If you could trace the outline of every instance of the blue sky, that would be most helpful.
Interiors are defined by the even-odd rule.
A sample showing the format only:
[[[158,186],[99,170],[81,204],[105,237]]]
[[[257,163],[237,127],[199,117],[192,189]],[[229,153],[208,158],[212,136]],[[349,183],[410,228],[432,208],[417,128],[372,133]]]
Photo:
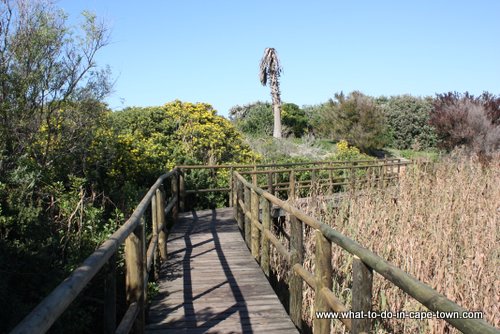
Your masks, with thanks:
[[[337,92],[358,90],[373,96],[407,94],[424,96],[451,91],[500,94],[500,0],[457,1],[445,0],[398,1],[386,0],[321,1],[201,0],[106,0],[61,0],[57,4],[69,14],[71,22],[76,22],[81,11],[87,8],[105,20],[111,29],[111,44],[100,52],[98,63],[110,65],[115,81],[114,92],[107,101],[112,109],[120,109],[127,106],[155,106],[177,99],[185,101],[209,103],[224,116],[233,105],[270,100],[269,88],[261,86],[258,77],[259,62],[265,47],[274,47],[277,51],[284,70],[281,81],[282,99],[302,106],[324,102]]]

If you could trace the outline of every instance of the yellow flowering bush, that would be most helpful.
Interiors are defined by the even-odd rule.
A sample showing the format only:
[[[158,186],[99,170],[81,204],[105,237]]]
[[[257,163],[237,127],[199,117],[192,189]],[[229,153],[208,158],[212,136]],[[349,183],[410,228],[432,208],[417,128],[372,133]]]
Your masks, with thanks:
[[[228,120],[222,117],[208,104],[173,101],[162,106],[143,108],[130,108],[108,114],[107,126],[100,129],[93,144],[92,154],[88,157],[88,165],[96,165],[95,174],[104,180],[109,192],[116,192],[124,204],[133,202],[137,192],[152,184],[157,177],[177,165],[186,164],[211,164],[250,163],[259,159],[258,155],[251,151],[250,147],[245,144],[241,135]],[[188,187],[212,186],[212,179],[202,173],[193,173],[186,181]],[[228,175],[220,175],[214,183],[227,185]]]
[[[358,148],[354,146],[350,146],[348,142],[344,139],[339,141],[336,145],[336,149],[337,151],[335,155],[335,160],[361,160],[374,159],[369,156],[360,152]]]

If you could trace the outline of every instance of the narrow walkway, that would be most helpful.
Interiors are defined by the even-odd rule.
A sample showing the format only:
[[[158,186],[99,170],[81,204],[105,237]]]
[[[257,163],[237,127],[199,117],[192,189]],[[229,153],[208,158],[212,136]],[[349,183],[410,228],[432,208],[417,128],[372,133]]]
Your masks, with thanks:
[[[173,333],[298,333],[260,268],[249,252],[232,217],[232,208],[200,211],[182,215],[180,220],[168,238],[168,261],[162,266],[159,293],[152,301],[147,332],[152,334]]]

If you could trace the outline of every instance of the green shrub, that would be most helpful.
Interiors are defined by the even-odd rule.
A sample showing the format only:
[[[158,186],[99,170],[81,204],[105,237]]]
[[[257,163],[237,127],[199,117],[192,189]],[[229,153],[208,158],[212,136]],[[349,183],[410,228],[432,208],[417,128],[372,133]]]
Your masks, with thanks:
[[[308,119],[305,111],[295,104],[291,103],[284,103],[282,107],[282,118],[285,138],[292,135],[297,138],[301,137],[308,131],[309,125]]]
[[[351,144],[366,152],[377,149],[383,148],[387,143],[389,139],[387,135],[386,119],[380,107],[375,103],[374,99],[359,92],[355,91],[346,96],[342,93],[335,95],[335,101],[331,100],[320,109],[321,133],[329,135],[330,139],[339,140],[345,139]]]
[[[408,95],[396,96],[386,99],[379,99],[379,104],[384,113],[388,123],[388,132],[390,139],[389,146],[398,149],[420,149],[424,150],[435,146],[437,138],[434,128],[429,124],[429,120],[432,109],[432,99],[415,97]]]
[[[230,118],[237,128],[237,129],[246,134],[252,136],[271,136],[273,132],[273,113],[271,104],[266,102],[257,102],[241,106],[236,106],[230,109]]]

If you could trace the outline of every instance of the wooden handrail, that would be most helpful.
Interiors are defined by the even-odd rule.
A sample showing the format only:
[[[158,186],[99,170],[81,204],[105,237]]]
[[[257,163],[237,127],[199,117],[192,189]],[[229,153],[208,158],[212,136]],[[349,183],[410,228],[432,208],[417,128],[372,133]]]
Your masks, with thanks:
[[[340,164],[353,165],[361,163],[373,162],[373,160],[353,160],[349,161],[335,160],[330,161],[325,161],[303,162],[288,163],[274,164],[255,164],[251,165],[245,164],[237,164],[215,165],[179,165],[175,168],[184,169],[231,169],[229,168],[238,169],[251,169],[255,168],[276,167],[297,166],[304,165],[329,165]],[[401,158],[391,158],[389,159],[385,159],[385,161],[401,161]]]
[[[330,193],[334,193],[334,187],[351,185],[352,175],[356,170],[375,170],[382,175],[374,178],[381,182],[388,182],[398,178],[399,172],[402,166],[408,165],[410,163],[397,158],[393,159],[375,160],[339,161],[327,161],[305,162],[282,164],[229,165],[182,165],[176,166],[181,173],[179,185],[180,187],[180,205],[181,211],[185,210],[186,197],[189,195],[202,195],[206,193],[229,193],[229,206],[235,206],[233,198],[233,172],[237,170],[240,175],[251,175],[253,180],[257,180],[256,175],[267,175],[267,184],[260,186],[270,191],[273,194],[289,190],[291,183],[288,181],[283,183],[283,176],[274,178],[276,176],[289,173],[311,172],[310,180],[297,180],[295,190],[301,190],[312,188],[312,185],[317,184],[321,187],[328,187]],[[186,189],[186,182],[189,182],[189,170],[211,170],[215,171],[220,169],[227,169],[230,173],[228,181],[228,186],[218,187]],[[388,173],[383,172],[380,168],[392,168],[392,171]],[[330,176],[327,178],[321,177],[320,172],[327,172]],[[334,171],[345,171],[344,175],[333,175]],[[314,180],[316,177],[318,173],[318,179]]]
[[[300,312],[303,280],[316,291],[315,309],[320,310],[327,307],[336,312],[348,310],[331,291],[331,243],[336,244],[355,257],[356,267],[360,279],[354,281],[353,298],[365,298],[364,302],[358,303],[356,307],[369,310],[371,297],[371,279],[366,278],[372,270],[378,273],[432,311],[453,312],[461,313],[465,310],[433,289],[327,225],[311,217],[289,203],[280,199],[257,185],[257,174],[280,172],[271,170],[259,171],[256,167],[275,167],[275,164],[263,165],[179,166],[159,177],[143,198],[127,221],[57,287],[27,316],[14,329],[12,333],[45,333],[96,274],[108,263],[106,279],[116,280],[115,273],[116,251],[126,240],[127,285],[127,298],[129,307],[117,328],[114,321],[105,321],[108,332],[127,333],[135,325],[140,333],[144,328],[144,306],[149,274],[158,258],[166,259],[165,215],[171,211],[174,221],[184,204],[186,191],[183,169],[218,168],[230,168],[232,173],[229,186],[235,217],[249,247],[265,273],[269,275],[269,245],[273,245],[278,252],[291,265],[292,281],[290,285],[291,317],[297,326],[301,326]],[[289,249],[271,232],[271,204],[287,212],[292,219]],[[307,271],[303,266],[303,223],[316,231],[316,269],[314,274]],[[471,319],[445,319],[448,323],[465,333],[500,333],[495,328],[483,320]],[[357,161],[357,165],[329,166],[295,169],[307,171],[385,167],[397,166],[399,174],[401,161],[388,160],[374,166],[372,161]],[[348,319],[341,319],[347,328],[355,332],[368,331],[371,323]],[[152,236],[147,248],[143,220],[149,206],[152,210]],[[314,323],[316,333],[329,333],[329,320],[316,319]],[[167,179],[171,179],[172,194],[167,204],[161,188]],[[106,294],[105,305],[110,306],[109,316],[116,314],[114,309],[115,293]],[[290,176],[289,189],[293,195],[296,188],[295,172],[289,169]],[[332,162],[282,164],[288,166],[332,164]],[[276,191],[272,177],[268,177],[267,190]],[[378,180],[382,182],[392,176],[383,172]],[[236,171],[239,167],[253,169],[250,173]],[[242,174],[253,174],[252,183],[245,179]],[[309,184],[313,185],[316,175],[314,174]],[[129,263],[139,263],[140,267],[136,268]],[[358,165],[363,162],[373,165]],[[114,287],[116,283],[111,282],[110,286]]]
[[[85,287],[90,281],[117,251],[120,245],[136,231],[141,228],[141,221],[156,192],[162,185],[166,179],[173,178],[178,174],[177,168],[159,177],[140,202],[132,214],[122,226],[115,232],[75,270],[61,283],[40,303],[12,330],[11,334],[17,334],[24,333],[28,334],[37,333],[45,333]],[[134,314],[134,320],[142,311],[143,305],[138,301],[131,300],[127,315]],[[172,210],[178,197],[174,195],[173,199],[169,204],[168,208]],[[154,238],[152,247],[155,248],[159,238]],[[139,292],[144,297],[146,288]],[[144,243],[145,239],[139,241]],[[130,321],[130,319],[125,319],[125,321]]]
[[[293,206],[248,181],[239,172],[234,171],[233,179],[235,183],[234,189],[240,189],[240,187],[258,195],[261,200],[266,200],[289,213],[293,217],[314,229],[318,233],[329,241],[337,245],[355,257],[359,264],[354,270],[358,270],[360,275],[366,275],[373,270],[432,311],[437,312],[456,312],[460,315],[467,311],[435,290],[369,250],[325,224],[310,216]],[[306,271],[300,263],[291,263],[292,277],[299,277],[304,280],[317,291],[316,298],[325,298],[324,302],[320,300],[318,305],[327,305],[334,311],[340,312],[346,309],[334,296],[331,287],[317,285],[324,273],[319,271],[314,275]],[[464,333],[500,333],[497,329],[481,319],[459,319],[452,318],[444,320]],[[347,327],[355,332],[370,331],[370,322],[354,319],[347,321],[342,321]],[[371,304],[371,279],[363,278],[353,282],[357,285],[370,282],[367,286],[352,288],[360,291],[353,298],[364,298],[369,292],[370,308]],[[236,219],[239,220],[247,214],[248,206],[247,197],[239,198],[237,192],[233,195],[238,206]],[[270,229],[264,224],[264,234],[266,242],[270,241],[274,245],[280,240],[272,235]],[[316,253],[317,261],[330,264],[329,260],[321,257],[331,256],[331,251]],[[287,253],[285,246],[281,244],[276,248],[280,254]],[[330,326],[318,326],[321,333],[328,333]],[[297,298],[297,293],[290,288],[290,298]],[[298,327],[302,324],[291,315],[292,319]],[[367,302],[361,302],[359,307],[366,308]],[[294,238],[294,230],[292,221],[291,238]],[[244,224],[245,229],[253,227],[249,224]],[[290,251],[292,259],[294,250]],[[269,252],[263,248],[263,252]],[[366,274],[364,267],[368,270]],[[320,237],[316,233],[316,238]],[[290,262],[290,258],[286,259]]]

